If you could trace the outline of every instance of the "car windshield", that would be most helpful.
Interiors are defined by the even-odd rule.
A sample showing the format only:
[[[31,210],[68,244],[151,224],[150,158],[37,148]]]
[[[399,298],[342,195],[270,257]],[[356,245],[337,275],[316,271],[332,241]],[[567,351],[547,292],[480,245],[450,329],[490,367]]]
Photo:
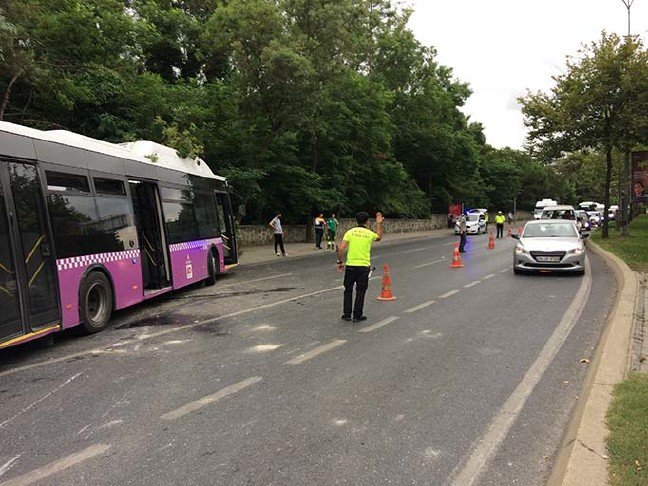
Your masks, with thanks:
[[[564,224],[548,223],[546,224],[539,224],[527,225],[522,236],[525,238],[542,237],[577,237],[576,230],[572,224]]]
[[[467,221],[479,221],[480,217],[480,215],[478,214],[469,214],[467,217]]]

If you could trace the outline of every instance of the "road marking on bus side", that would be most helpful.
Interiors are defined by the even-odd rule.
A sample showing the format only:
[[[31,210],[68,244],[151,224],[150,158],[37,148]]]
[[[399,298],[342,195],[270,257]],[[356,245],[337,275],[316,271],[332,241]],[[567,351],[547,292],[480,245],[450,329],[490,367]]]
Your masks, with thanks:
[[[460,290],[456,289],[445,293],[445,294],[440,295],[438,298],[440,299],[444,299],[449,297],[458,293],[459,291]]]
[[[428,301],[408,309],[403,312],[407,313],[411,313],[425,308],[435,303],[435,301],[433,300],[429,300],[431,301]]]
[[[392,316],[390,317],[385,319],[375,324],[359,329],[358,332],[367,333],[367,332],[371,332],[382,327],[387,325],[399,319],[401,317],[396,316]]]
[[[201,398],[197,400],[184,405],[181,407],[165,414],[160,417],[163,420],[174,420],[184,416],[210,404],[215,403],[254,384],[261,381],[263,377],[254,376],[237,383],[228,386],[213,394]]]
[[[402,254],[406,254],[418,252],[423,251],[429,248],[430,247],[421,247],[423,248],[419,248],[402,252]]]
[[[37,469],[23,475],[7,481],[0,484],[3,486],[22,486],[32,484],[42,480],[52,475],[62,471],[81,462],[92,458],[102,454],[113,446],[106,444],[96,444],[94,445]]]
[[[417,269],[425,267],[438,263],[442,262],[446,259],[442,258],[413,267],[415,268],[413,269]]]
[[[586,272],[578,291],[567,310],[549,338],[538,356],[516,388],[493,418],[485,432],[471,447],[470,455],[455,468],[447,482],[451,484],[470,486],[477,482],[492,460],[517,419],[529,397],[560,350],[578,321],[590,295],[592,281],[590,262],[586,259]]]
[[[316,357],[322,354],[338,347],[346,343],[346,340],[334,340],[332,342],[315,348],[310,351],[303,354],[286,362],[285,364],[292,365],[297,365],[303,363]]]
[[[464,285],[464,288],[470,288],[479,284],[481,283],[483,283],[479,280],[472,282],[466,285]]]

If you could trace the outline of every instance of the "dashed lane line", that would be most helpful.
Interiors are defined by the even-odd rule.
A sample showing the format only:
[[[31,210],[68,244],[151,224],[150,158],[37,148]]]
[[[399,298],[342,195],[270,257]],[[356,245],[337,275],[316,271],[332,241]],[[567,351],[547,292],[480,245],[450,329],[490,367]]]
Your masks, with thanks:
[[[479,280],[472,282],[466,285],[464,285],[464,288],[470,288],[475,286],[481,283],[483,283]]]
[[[392,316],[390,317],[385,319],[375,324],[359,329],[358,332],[366,333],[371,332],[378,329],[383,327],[399,319],[401,317],[397,316]]]
[[[435,303],[435,301],[433,300],[429,300],[431,301],[428,301],[408,309],[403,312],[407,313],[411,313],[425,308]]]
[[[301,364],[314,358],[322,354],[340,346],[345,344],[348,341],[344,340],[335,340],[330,343],[314,348],[314,349],[286,362],[285,364],[292,365],[296,365]]]
[[[1,486],[23,486],[33,484],[55,474],[71,467],[79,463],[102,454],[112,447],[107,444],[96,444],[82,450],[23,475],[7,481],[0,483]]]
[[[446,260],[445,258],[440,258],[442,259],[433,260],[433,261],[418,265],[413,268],[415,269],[423,268],[437,263],[438,263],[442,262]]]
[[[422,247],[424,248],[419,248],[402,252],[402,254],[406,254],[418,252],[423,251],[429,248],[430,247]]]
[[[484,280],[487,280],[493,278],[497,276],[497,274],[490,274],[488,275],[487,275],[481,278]]]
[[[258,376],[254,376],[237,383],[228,386],[213,394],[201,398],[197,400],[184,405],[177,409],[162,415],[160,418],[168,421],[177,419],[195,411],[210,404],[215,403],[252,385],[261,381],[263,379]]]
[[[499,271],[498,273],[505,273],[509,271],[510,269],[510,267],[506,267],[508,268],[505,268]]]
[[[441,299],[445,299],[449,297],[458,293],[459,291],[460,290],[456,289],[445,293],[441,295],[437,298]]]

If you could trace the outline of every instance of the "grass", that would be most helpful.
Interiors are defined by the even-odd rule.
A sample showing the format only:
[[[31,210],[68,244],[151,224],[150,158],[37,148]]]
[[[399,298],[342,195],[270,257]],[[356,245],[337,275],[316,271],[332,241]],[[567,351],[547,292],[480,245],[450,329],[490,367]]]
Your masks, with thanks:
[[[592,240],[604,249],[615,254],[627,263],[632,269],[637,271],[648,272],[648,215],[644,214],[634,219],[629,228],[630,237],[623,237],[616,229],[611,227],[608,239],[602,239],[600,229],[592,233]]]
[[[648,373],[634,373],[627,380],[617,385],[614,390],[614,399],[607,413],[607,420],[610,431],[607,441],[608,452],[610,456],[609,468],[610,478],[610,483],[615,486],[636,486],[648,484]]]

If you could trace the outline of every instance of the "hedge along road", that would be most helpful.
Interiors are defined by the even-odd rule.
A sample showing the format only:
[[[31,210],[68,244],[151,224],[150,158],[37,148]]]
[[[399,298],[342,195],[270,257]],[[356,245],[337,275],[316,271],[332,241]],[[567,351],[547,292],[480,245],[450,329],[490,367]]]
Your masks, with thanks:
[[[371,319],[361,326],[340,321],[341,277],[325,257],[285,260],[240,271],[213,288],[191,290],[116,318],[116,328],[90,338],[68,339],[47,350],[14,350],[7,354],[0,381],[3,399],[0,427],[11,449],[0,452],[0,480],[35,477],[44,482],[99,482],[103,484],[181,482],[204,484],[242,484],[247,483],[316,484],[439,483],[479,476],[479,484],[535,483],[546,477],[586,369],[580,358],[590,356],[612,298],[613,278],[597,259],[591,258],[591,278],[559,276],[513,276],[511,266],[512,240],[497,241],[496,250],[486,250],[486,237],[473,237],[462,270],[449,269],[451,238],[406,242],[375,249],[375,265],[390,263],[397,302],[379,303],[372,299],[379,293],[379,278],[371,282],[366,312]],[[584,306],[584,286],[592,285]]]

